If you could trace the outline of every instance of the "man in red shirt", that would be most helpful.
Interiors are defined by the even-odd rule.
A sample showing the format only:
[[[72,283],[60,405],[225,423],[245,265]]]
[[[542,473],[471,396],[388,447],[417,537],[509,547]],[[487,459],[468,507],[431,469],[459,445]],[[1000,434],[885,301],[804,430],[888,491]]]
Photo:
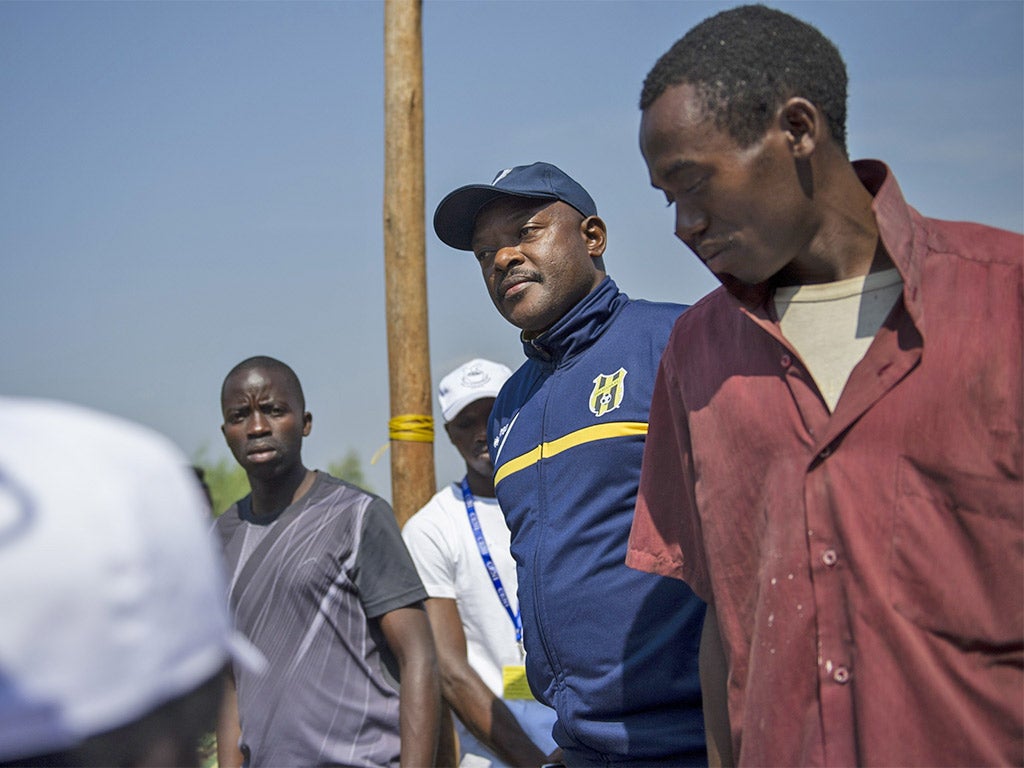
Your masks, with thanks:
[[[877,161],[849,162],[845,145],[846,72],[838,51],[818,30],[786,14],[759,5],[722,11],[694,28],[659,60],[643,84],[640,144],[652,182],[675,208],[675,233],[724,284],[681,316],[664,354],[653,398],[640,490],[627,563],[639,569],[685,579],[709,605],[701,652],[709,751],[719,760],[751,765],[958,764],[1024,764],[1024,489],[1022,485],[1022,274],[1024,238],[980,225],[929,220],[907,205],[888,167]]]

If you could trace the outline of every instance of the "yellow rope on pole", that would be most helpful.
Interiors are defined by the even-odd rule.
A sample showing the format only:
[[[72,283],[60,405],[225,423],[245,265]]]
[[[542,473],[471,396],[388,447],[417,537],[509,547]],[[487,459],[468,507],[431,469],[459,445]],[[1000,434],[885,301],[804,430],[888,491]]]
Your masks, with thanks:
[[[403,414],[390,419],[388,423],[389,439],[408,442],[421,442],[432,443],[434,439],[434,420],[431,416],[412,414]],[[371,465],[375,465],[388,448],[390,443],[386,443],[379,448],[371,459]]]
[[[388,422],[390,439],[413,442],[434,442],[434,421],[432,416],[409,414],[405,414],[391,418]]]

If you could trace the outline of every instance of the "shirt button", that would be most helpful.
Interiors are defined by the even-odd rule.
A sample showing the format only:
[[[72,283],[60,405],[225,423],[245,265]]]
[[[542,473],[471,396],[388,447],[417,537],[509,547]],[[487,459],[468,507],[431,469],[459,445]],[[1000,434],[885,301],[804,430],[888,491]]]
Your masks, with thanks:
[[[850,678],[850,671],[844,666],[838,666],[833,673],[833,680],[839,684],[846,684]]]
[[[780,363],[782,367],[789,367],[792,361],[790,355],[786,354],[783,354],[780,359]]]
[[[821,557],[822,562],[827,566],[830,567],[834,566],[838,560],[838,556],[835,550],[829,549],[824,551]]]

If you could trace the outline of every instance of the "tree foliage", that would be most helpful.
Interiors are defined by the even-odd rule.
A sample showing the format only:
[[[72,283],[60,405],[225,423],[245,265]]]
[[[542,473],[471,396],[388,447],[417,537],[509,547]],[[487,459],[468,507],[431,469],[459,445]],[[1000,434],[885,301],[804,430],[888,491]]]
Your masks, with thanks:
[[[341,460],[328,464],[327,471],[334,476],[352,483],[364,489],[372,492],[367,483],[362,467],[361,460],[357,451],[350,449]]]
[[[214,516],[218,516],[228,509],[231,505],[248,494],[250,490],[248,479],[243,469],[232,458],[224,457],[214,461],[207,457],[205,449],[201,449],[193,459],[193,464],[203,470],[204,474],[203,480],[210,492],[212,512]]]

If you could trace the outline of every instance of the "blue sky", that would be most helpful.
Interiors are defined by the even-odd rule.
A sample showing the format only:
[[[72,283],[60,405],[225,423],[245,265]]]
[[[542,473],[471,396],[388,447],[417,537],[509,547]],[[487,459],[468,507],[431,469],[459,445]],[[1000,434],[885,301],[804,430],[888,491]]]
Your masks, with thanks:
[[[229,367],[250,354],[271,354],[293,365],[304,383],[315,426],[304,451],[309,465],[322,467],[353,449],[361,455],[372,488],[390,498],[388,459],[370,467],[370,457],[387,439],[388,401],[383,259],[383,4],[347,2],[0,2],[0,325],[3,342],[0,393],[61,398],[127,416],[166,433],[190,455],[227,456],[219,431],[218,386]],[[695,22],[734,3],[621,1],[497,2],[426,0],[423,13],[427,219],[427,274],[433,379],[473,356],[488,356],[516,368],[523,358],[515,330],[495,314],[471,255],[450,250],[434,237],[428,221],[439,198],[461,184],[486,182],[503,167],[546,159],[559,165],[588,188],[609,228],[608,272],[634,297],[691,302],[716,286],[712,277],[672,235],[671,214],[649,184],[636,142],[639,84],[654,61]],[[908,200],[924,214],[1024,230],[1024,3],[1020,2],[770,2],[817,25],[837,43],[850,71],[850,155],[885,159],[892,167]],[[439,484],[459,473],[459,460],[441,432],[435,448]]]

